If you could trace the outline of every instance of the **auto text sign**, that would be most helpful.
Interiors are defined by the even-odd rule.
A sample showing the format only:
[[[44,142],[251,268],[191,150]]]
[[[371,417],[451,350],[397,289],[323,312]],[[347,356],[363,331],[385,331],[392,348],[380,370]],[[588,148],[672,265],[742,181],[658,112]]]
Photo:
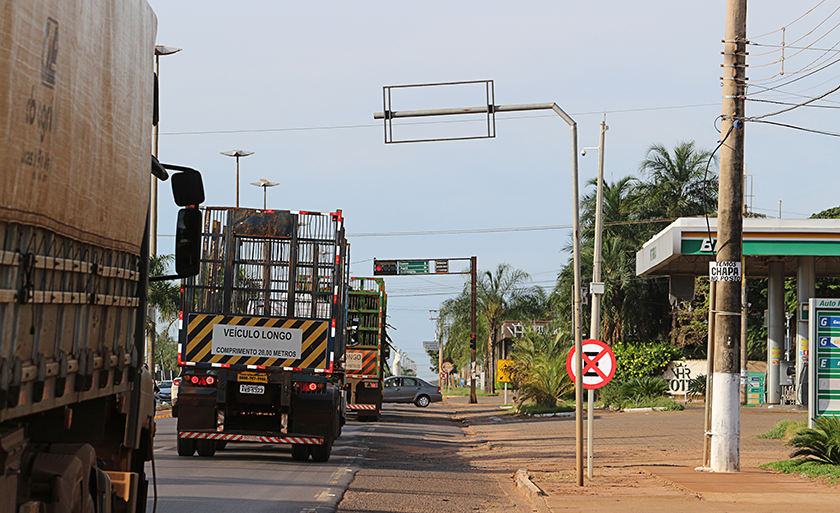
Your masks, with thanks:
[[[723,281],[740,282],[742,274],[741,271],[741,262],[717,262],[713,261],[709,263],[710,267],[709,275],[710,277],[710,281]]]
[[[613,351],[606,343],[594,339],[582,340],[582,372],[583,376],[582,385],[584,389],[598,389],[609,383],[615,374],[617,362]],[[576,350],[573,346],[568,354],[566,364],[568,375],[576,382],[576,377],[574,361]]]
[[[299,359],[301,354],[303,333],[302,329],[256,326],[246,326],[219,324],[215,324],[213,328],[211,353],[215,355],[241,356],[270,358]]]

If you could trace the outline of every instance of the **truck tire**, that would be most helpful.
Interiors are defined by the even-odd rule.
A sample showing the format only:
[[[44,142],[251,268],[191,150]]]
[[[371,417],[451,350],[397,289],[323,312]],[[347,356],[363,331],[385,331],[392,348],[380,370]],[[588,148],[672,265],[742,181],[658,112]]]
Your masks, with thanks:
[[[199,456],[204,457],[213,457],[216,451],[216,441],[212,440],[198,440],[196,445]]]
[[[333,441],[329,439],[325,438],[323,445],[312,445],[312,458],[314,462],[327,462],[330,458]]]
[[[195,440],[186,438],[178,438],[177,445],[177,452],[179,456],[188,457],[192,456],[196,452],[196,447]]]
[[[309,446],[305,444],[292,444],[291,453],[292,459],[296,461],[305,461],[309,459]]]
[[[217,441],[216,444],[216,450],[222,450],[226,448],[227,442],[226,440],[221,440],[223,441]]]

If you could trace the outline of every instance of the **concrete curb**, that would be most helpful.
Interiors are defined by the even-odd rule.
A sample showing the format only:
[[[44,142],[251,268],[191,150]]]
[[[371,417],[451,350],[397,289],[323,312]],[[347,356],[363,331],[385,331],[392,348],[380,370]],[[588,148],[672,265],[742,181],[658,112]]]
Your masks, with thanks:
[[[644,408],[626,408],[620,411],[627,413],[646,412],[661,411],[665,411],[668,409],[665,407],[648,407]]]
[[[545,493],[531,481],[527,471],[527,469],[518,469],[515,475],[516,486],[521,489],[524,494],[532,500],[541,495],[545,495]]]

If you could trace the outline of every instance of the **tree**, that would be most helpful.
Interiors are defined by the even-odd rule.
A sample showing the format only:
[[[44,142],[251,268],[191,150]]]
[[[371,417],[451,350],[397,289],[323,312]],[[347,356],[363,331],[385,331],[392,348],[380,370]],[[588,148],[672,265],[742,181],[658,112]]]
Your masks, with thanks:
[[[164,356],[167,342],[172,340],[169,331],[179,316],[180,302],[180,287],[171,281],[155,281],[149,283],[149,288],[146,332],[155,348],[154,354],[155,364],[161,368],[174,369],[174,362],[170,366],[164,364],[168,361]],[[150,276],[161,276],[169,274],[169,269],[174,261],[174,255],[151,256],[149,266]],[[156,326],[160,320],[166,325],[159,333]]]
[[[499,330],[506,319],[512,317],[529,316],[535,313],[533,309],[545,304],[544,293],[539,287],[525,287],[524,283],[530,280],[530,275],[523,270],[515,269],[507,263],[497,265],[495,272],[483,271],[480,275],[477,285],[477,313],[483,317],[488,327],[488,339],[483,364],[485,376],[484,390],[487,394],[495,391],[495,348]]]
[[[716,172],[705,172],[710,159],[714,160],[709,150],[696,150],[694,141],[681,143],[675,147],[672,155],[663,145],[655,144],[650,147],[645,158],[640,165],[640,172],[648,179],[640,183],[640,205],[639,215],[643,218],[654,218],[658,217],[675,218],[708,214],[716,211],[718,184]]]
[[[566,357],[574,339],[570,332],[557,329],[556,335],[541,333],[529,329],[517,342],[513,349],[511,357],[513,361],[510,371],[513,387],[519,391],[519,402],[533,401],[540,406],[554,407],[561,396],[573,389],[574,384],[566,371]]]

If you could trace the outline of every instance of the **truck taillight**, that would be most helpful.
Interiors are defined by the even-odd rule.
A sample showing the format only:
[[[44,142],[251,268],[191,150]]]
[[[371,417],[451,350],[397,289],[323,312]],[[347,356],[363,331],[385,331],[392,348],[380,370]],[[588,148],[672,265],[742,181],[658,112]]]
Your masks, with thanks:
[[[181,379],[180,377],[173,379],[173,386],[177,387],[178,386],[180,385]]]
[[[293,383],[293,388],[294,392],[299,393],[309,394],[316,393],[324,393],[325,389],[325,383],[311,382],[303,382],[297,381]]]
[[[215,382],[215,377],[211,375],[201,376],[193,375],[185,378],[190,384],[198,386],[212,386]]]

